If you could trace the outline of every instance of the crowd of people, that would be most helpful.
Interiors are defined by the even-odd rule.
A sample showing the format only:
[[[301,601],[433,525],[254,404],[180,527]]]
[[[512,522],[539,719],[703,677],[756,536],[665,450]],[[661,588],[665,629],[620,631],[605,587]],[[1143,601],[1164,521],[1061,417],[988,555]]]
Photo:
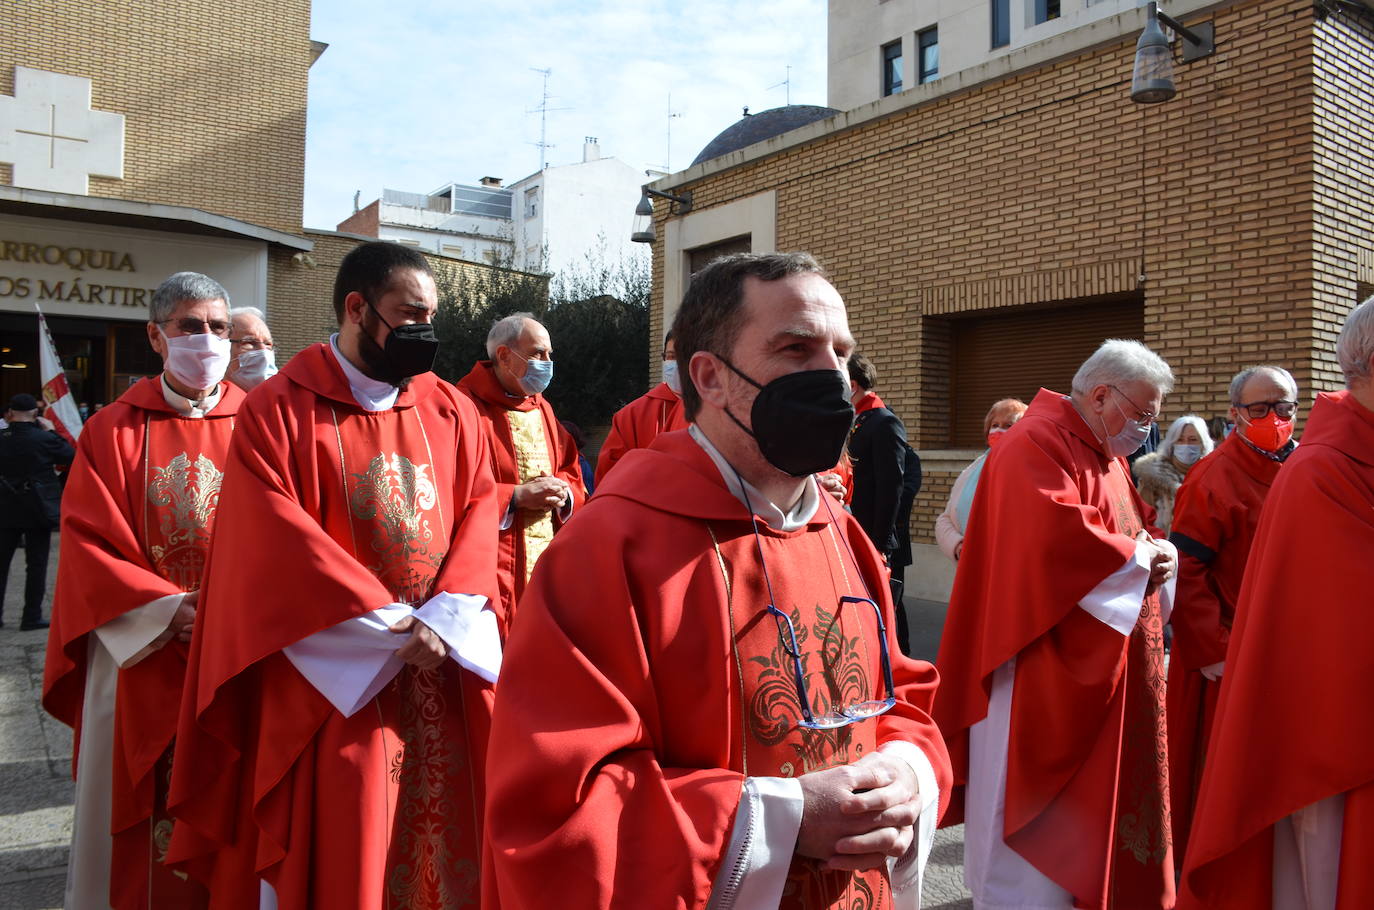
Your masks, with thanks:
[[[1281,366],[1246,368],[1228,388],[1233,431],[1216,445],[1199,417],[1181,417],[1135,466],[1175,380],[1169,365],[1140,342],[1109,340],[1081,365],[1068,390],[996,402],[984,423],[988,449],[957,480],[935,534],[957,571],[937,663],[906,656],[901,573],[911,561],[908,517],[922,474],[902,423],[877,394],[877,369],[855,349],[842,297],[806,253],[727,255],[693,275],[662,349],[663,381],[617,413],[594,474],[543,394],[554,374],[553,339],[534,315],[517,312],[491,327],[484,358],[455,385],[434,376],[436,291],[427,259],[403,245],[371,242],[344,257],[332,293],[338,332],[276,368],[267,322],[204,274],[174,274],[153,295],[147,337],[165,366],[89,419],[74,456],[47,443],[49,464],[70,461],[43,695],[45,709],[75,729],[77,800],[65,906],[76,908],[916,907],[937,825],[965,824],[965,875],[977,908],[1374,907],[1374,875],[1363,862],[1374,817],[1373,733],[1351,695],[1369,680],[1371,650],[1358,616],[1374,532],[1374,299],[1352,310],[1337,346],[1348,389],[1319,396],[1297,447],[1298,386]],[[22,437],[32,409],[22,395],[9,408]]]

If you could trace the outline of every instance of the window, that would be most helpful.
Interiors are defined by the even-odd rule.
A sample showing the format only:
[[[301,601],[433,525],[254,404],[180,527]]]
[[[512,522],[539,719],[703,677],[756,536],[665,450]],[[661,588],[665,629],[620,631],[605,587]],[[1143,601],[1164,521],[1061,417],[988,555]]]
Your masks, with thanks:
[[[1034,4],[1034,21],[1037,25],[1060,17],[1060,0],[1033,0]]]
[[[688,251],[690,273],[694,275],[708,264],[718,258],[737,253],[747,253],[752,251],[752,237],[748,234],[715,242],[708,245],[694,248]]]
[[[902,43],[898,40],[882,46],[882,75],[883,95],[888,96],[903,90]]]
[[[933,26],[917,33],[919,74],[918,83],[925,83],[935,80],[939,73],[939,56],[938,33],[937,27]]]
[[[533,187],[525,190],[525,211],[524,216],[527,218],[534,218],[538,216],[539,191],[538,187]]]
[[[446,255],[452,256],[458,258],[463,258],[464,253],[462,245],[446,244],[441,244],[441,252]]]
[[[1004,47],[1010,43],[1010,0],[991,0],[991,48]]]

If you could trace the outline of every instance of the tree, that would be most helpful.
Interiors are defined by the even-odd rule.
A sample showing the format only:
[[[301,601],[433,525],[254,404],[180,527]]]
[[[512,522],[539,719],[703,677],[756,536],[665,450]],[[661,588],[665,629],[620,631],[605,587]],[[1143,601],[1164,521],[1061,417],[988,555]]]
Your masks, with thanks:
[[[559,416],[587,428],[607,424],[615,411],[648,389],[647,367],[650,279],[647,261],[606,262],[602,257],[589,257],[581,266],[548,277],[496,268],[475,268],[436,274],[440,305],[433,324],[442,343],[434,370],[449,381],[458,381],[477,360],[486,360],[485,340],[494,321],[516,312],[531,312],[548,328],[554,347],[555,375],[546,395]]]

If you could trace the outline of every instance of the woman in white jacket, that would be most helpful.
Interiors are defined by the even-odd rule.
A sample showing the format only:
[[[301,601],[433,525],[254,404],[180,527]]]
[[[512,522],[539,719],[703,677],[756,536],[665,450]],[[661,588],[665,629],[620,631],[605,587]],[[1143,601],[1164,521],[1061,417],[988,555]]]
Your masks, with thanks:
[[[953,486],[945,509],[936,520],[935,531],[937,543],[946,556],[955,561],[959,558],[976,484],[987,455],[986,451],[960,473]],[[990,450],[1005,431],[1015,424],[1027,410],[1027,405],[1014,397],[997,401],[989,410],[984,421],[985,436]]]

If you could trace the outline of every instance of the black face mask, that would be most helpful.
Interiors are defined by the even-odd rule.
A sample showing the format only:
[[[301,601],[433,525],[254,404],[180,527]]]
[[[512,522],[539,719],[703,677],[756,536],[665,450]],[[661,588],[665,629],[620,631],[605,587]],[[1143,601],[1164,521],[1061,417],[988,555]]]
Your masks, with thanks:
[[[432,370],[439,346],[432,324],[420,323],[392,327],[380,314],[370,300],[366,302],[374,314],[390,331],[383,346],[378,344],[367,330],[362,333],[373,350],[362,354],[367,366],[376,373],[373,377],[402,387],[409,378]]]
[[[849,397],[850,391],[844,376],[838,370],[813,370],[788,373],[762,386],[723,357],[719,357],[732,371],[760,390],[751,408],[752,431],[743,425],[727,408],[725,413],[743,430],[755,439],[763,456],[771,465],[790,476],[801,477],[831,469],[838,463],[855,416]]]

